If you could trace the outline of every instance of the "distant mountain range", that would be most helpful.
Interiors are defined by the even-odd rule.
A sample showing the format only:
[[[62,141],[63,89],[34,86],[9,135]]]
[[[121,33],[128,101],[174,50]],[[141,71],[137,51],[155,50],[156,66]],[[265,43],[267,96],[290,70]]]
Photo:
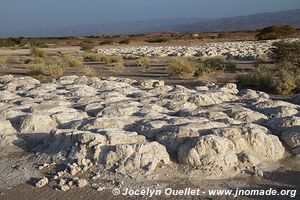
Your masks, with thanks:
[[[209,20],[200,22],[178,25],[174,25],[167,28],[172,31],[185,32],[195,32],[200,31],[198,32],[211,31],[229,31],[246,30],[250,30],[262,28],[267,26],[283,24],[288,24],[296,27],[300,27],[300,9],[295,10],[291,10],[278,12],[268,13],[264,13],[251,15],[234,17],[217,19],[213,20]]]
[[[292,10],[268,13],[263,13],[244,16],[216,19],[193,18],[179,19],[171,19],[153,20],[130,22],[95,25],[89,25],[68,27],[49,29],[50,28],[38,29],[22,30],[15,33],[0,33],[0,37],[36,36],[65,36],[88,35],[113,34],[133,34],[157,32],[198,32],[221,31],[228,31],[251,30],[257,29],[277,24],[288,24],[296,27],[300,27],[300,8],[295,10]]]

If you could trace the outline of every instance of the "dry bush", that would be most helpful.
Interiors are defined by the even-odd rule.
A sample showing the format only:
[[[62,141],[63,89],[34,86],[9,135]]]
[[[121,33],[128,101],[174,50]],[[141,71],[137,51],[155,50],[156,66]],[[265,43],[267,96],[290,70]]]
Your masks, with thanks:
[[[96,47],[96,43],[94,41],[87,39],[84,40],[78,45],[82,48],[80,49],[86,51],[90,51],[92,50]]]
[[[146,39],[145,42],[152,43],[163,43],[169,41],[169,39],[165,38],[153,38],[149,39]]]
[[[118,42],[118,43],[122,45],[126,45],[130,44],[130,40],[129,39],[125,39]]]
[[[300,43],[299,41],[293,42],[289,42],[279,41],[281,42],[276,42],[273,44],[274,48],[272,48],[272,59],[277,63],[286,63],[286,62],[290,63],[299,67],[300,65]]]
[[[28,69],[32,75],[40,75],[54,77],[58,77],[62,76],[66,69],[64,65],[59,63],[50,63],[48,64],[44,64],[46,65],[40,64],[34,64],[28,65]]]
[[[83,66],[83,62],[84,60],[82,56],[75,56],[67,55],[63,57],[64,61],[68,67],[81,67]]]
[[[120,72],[124,71],[125,67],[124,68],[123,62],[119,63],[115,63],[111,65],[112,67],[112,71],[118,73],[116,72]]]
[[[30,51],[32,56],[41,58],[45,58],[46,57],[46,53],[42,50],[38,48],[34,47],[30,47]]]
[[[117,55],[113,55],[111,56],[106,56],[106,63],[108,64],[112,64],[116,63],[124,65],[123,64],[123,60],[122,56]]]
[[[142,57],[138,58],[135,62],[136,65],[142,67],[148,67],[150,62],[149,58],[144,56],[145,57]]]
[[[215,72],[228,70],[231,71],[235,70],[236,66],[235,64],[230,62],[226,62],[225,58],[222,56],[214,56],[216,57],[211,57],[202,59],[202,63],[197,67],[196,74],[198,76],[202,75],[205,73],[215,73]]]
[[[26,61],[26,65],[27,63],[34,64],[41,64],[46,62],[47,61],[43,58],[39,57],[35,57],[33,58],[32,58]]]
[[[287,38],[292,36],[296,33],[297,33],[296,29],[291,26],[287,25],[283,25],[279,26],[275,25],[273,26],[267,27],[259,31],[256,35],[256,39],[261,40],[269,40]]]
[[[300,73],[298,72],[292,73],[288,70],[282,68],[277,70],[265,68],[266,67],[260,67],[255,69],[254,70],[254,71],[247,73],[239,75],[238,75],[237,79],[242,83],[247,86],[250,86],[256,89],[276,94],[285,95],[292,94],[300,90]]]
[[[198,66],[196,62],[192,60],[190,60],[186,58],[178,58],[180,57],[172,59],[169,62],[169,66],[168,71],[171,76],[189,77],[194,76],[194,75],[196,71]]]
[[[90,67],[86,66],[87,67],[82,68],[82,72],[85,76],[92,77],[96,76],[97,74],[96,70]]]
[[[0,67],[4,67],[7,61],[7,57],[1,56],[0,57]]]

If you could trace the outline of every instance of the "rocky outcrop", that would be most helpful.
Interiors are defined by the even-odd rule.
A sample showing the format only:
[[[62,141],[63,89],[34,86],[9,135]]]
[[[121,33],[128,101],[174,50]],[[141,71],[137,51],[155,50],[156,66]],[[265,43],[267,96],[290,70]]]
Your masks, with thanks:
[[[102,166],[104,170],[108,170],[123,174],[141,171],[148,173],[158,170],[160,166],[171,165],[175,162],[188,168],[195,169],[200,169],[204,172],[213,172],[218,176],[226,175],[230,170],[240,171],[247,168],[256,166],[264,162],[275,162],[284,157],[284,152],[299,152],[299,115],[300,107],[295,101],[295,96],[287,101],[274,100],[265,93],[252,90],[238,91],[236,84],[198,86],[193,89],[178,85],[174,86],[166,86],[162,80],[149,80],[137,81],[125,78],[93,78],[73,76],[62,77],[49,83],[43,83],[31,78],[19,78],[11,76],[0,77],[0,147],[8,146],[19,138],[23,138],[29,143],[34,142],[35,148],[31,151],[50,158],[58,163],[64,164],[65,170],[55,175],[59,177],[66,173],[74,176],[79,173],[87,171],[95,165]],[[57,189],[66,190],[71,189],[72,184],[62,183]]]
[[[269,40],[264,42],[258,41],[253,41],[231,42],[222,42],[208,43],[195,46],[150,46],[136,47],[100,48],[96,51],[100,54],[113,55],[119,54],[123,55],[146,56],[156,56],[165,57],[169,56],[196,57],[206,57],[223,56],[243,60],[253,60],[262,55],[269,55],[273,44],[277,40]],[[296,38],[289,41],[299,40]]]

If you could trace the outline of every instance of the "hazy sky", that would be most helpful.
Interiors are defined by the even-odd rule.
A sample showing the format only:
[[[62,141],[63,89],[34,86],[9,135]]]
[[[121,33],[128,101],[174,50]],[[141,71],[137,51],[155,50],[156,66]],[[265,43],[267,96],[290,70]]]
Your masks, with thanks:
[[[151,19],[186,18],[216,18],[252,14],[256,13],[300,8],[300,0],[0,0],[0,31],[13,32],[20,30],[35,28],[52,28],[81,25],[89,25],[116,22],[137,21]]]

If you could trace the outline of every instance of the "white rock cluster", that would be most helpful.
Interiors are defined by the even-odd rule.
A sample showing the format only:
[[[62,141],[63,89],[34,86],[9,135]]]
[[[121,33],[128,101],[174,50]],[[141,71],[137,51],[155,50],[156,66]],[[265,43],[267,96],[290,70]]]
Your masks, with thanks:
[[[100,48],[96,51],[100,54],[111,55],[123,55],[146,56],[155,56],[164,57],[171,56],[194,57],[204,57],[223,56],[237,59],[242,60],[253,60],[263,54],[268,55],[270,54],[270,49],[272,48],[272,44],[278,40],[267,40],[265,41],[249,41],[227,42],[223,42],[207,43],[199,45],[193,46],[153,46],[131,47],[105,48]],[[299,39],[289,39],[290,41],[294,41]]]
[[[16,143],[20,139],[37,144],[33,151],[50,157],[66,164],[66,169],[56,175],[56,179],[66,173],[73,175],[86,171],[94,165],[100,165],[109,170],[124,174],[141,170],[147,173],[155,171],[159,166],[170,165],[175,161],[184,166],[200,169],[204,172],[223,175],[232,170],[240,171],[247,167],[254,167],[266,161],[274,162],[282,158],[286,150],[282,142],[287,146],[289,152],[299,153],[300,139],[299,94],[291,98],[290,102],[272,100],[268,94],[251,90],[238,91],[235,84],[227,84],[222,87],[215,85],[197,87],[190,89],[179,85],[173,86],[164,85],[164,81],[156,80],[149,80],[139,81],[123,78],[93,78],[73,76],[62,77],[49,83],[41,83],[37,80],[29,77],[15,77],[8,75],[0,78],[0,143],[2,147]],[[42,187],[46,181],[42,181],[37,184]]]

